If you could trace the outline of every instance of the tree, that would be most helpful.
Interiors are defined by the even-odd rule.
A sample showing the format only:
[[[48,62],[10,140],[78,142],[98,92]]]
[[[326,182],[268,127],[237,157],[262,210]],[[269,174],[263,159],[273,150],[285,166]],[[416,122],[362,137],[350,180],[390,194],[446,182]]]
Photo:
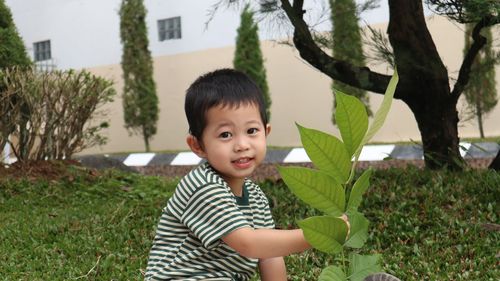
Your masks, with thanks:
[[[248,5],[246,5],[241,15],[241,21],[240,26],[237,31],[236,48],[233,62],[234,68],[241,71],[249,76],[254,80],[261,90],[263,94],[268,120],[270,120],[270,112],[271,100],[268,87],[265,68],[258,35],[258,27],[253,18],[254,14],[250,9]]]
[[[487,38],[487,44],[476,57],[472,64],[471,71],[470,80],[464,91],[464,94],[470,110],[477,119],[481,139],[485,137],[484,133],[483,122],[484,116],[495,107],[497,103],[497,96],[495,76],[495,55],[492,49],[492,33],[490,28],[488,28],[483,30],[482,34]],[[471,43],[471,35],[473,28],[473,24],[466,24],[465,41],[465,51],[469,50]]]
[[[9,8],[6,5],[4,0],[0,0],[0,68],[20,65],[21,66],[27,66],[31,65],[31,61],[27,54],[24,44],[21,38],[18,33],[12,18],[12,15]]]
[[[143,0],[123,0],[119,11],[120,17],[120,34],[123,47],[122,64],[124,83],[123,98],[123,102],[125,126],[131,134],[141,134],[145,143],[146,151],[150,151],[150,140],[156,133],[157,129],[156,125],[158,118],[159,111],[158,106],[158,99],[156,95],[156,87],[153,77],[153,68],[151,55],[148,49],[148,44],[147,29],[145,20],[146,16],[146,10],[144,6]]]
[[[458,121],[457,102],[469,80],[473,61],[479,52],[488,41],[482,34],[480,30],[500,23],[500,2],[496,0],[462,0],[458,1],[442,0],[424,0],[434,11],[460,23],[474,23],[472,34],[473,41],[462,62],[456,81],[451,89],[448,72],[440,57],[426,24],[421,0],[410,0],[406,1],[388,0],[390,17],[387,31],[390,43],[394,52],[394,59],[400,78],[394,98],[399,99],[406,103],[414,115],[421,135],[426,167],[433,169],[447,168],[459,170],[463,168],[463,159],[459,152]],[[285,18],[293,27],[293,42],[301,57],[310,64],[334,80],[339,81],[354,87],[380,94],[384,93],[391,76],[373,71],[367,67],[355,65],[347,61],[328,55],[315,40],[315,35],[304,19],[304,0],[279,0],[266,0],[266,12],[270,12],[275,19]]]
[[[360,67],[365,65],[365,57],[363,53],[363,49],[360,30],[358,23],[357,7],[354,0],[329,0],[331,9],[331,19],[333,27],[332,34],[332,51],[333,56],[341,60],[344,60]],[[363,89],[356,88],[342,82],[334,80],[332,84],[333,90],[337,89],[344,93],[348,93],[360,99],[365,106],[369,115],[372,116],[369,104],[369,98]],[[335,112],[332,115],[332,121],[335,125]],[[334,109],[335,107],[335,99],[334,101]]]
[[[14,23],[10,9],[6,5],[4,0],[0,0],[0,69],[16,66],[30,66],[32,63],[27,53],[23,42],[17,31],[17,29]],[[29,110],[23,102],[16,96],[7,97],[8,101],[3,101],[7,110],[0,117],[0,155],[6,144],[10,135],[14,132],[15,126],[9,121],[19,117],[13,113],[15,108],[21,109],[19,124],[20,131],[19,140],[19,145],[24,149],[26,141],[27,130],[26,130],[28,119],[30,114]],[[3,99],[5,86],[2,81],[0,84],[0,99]]]

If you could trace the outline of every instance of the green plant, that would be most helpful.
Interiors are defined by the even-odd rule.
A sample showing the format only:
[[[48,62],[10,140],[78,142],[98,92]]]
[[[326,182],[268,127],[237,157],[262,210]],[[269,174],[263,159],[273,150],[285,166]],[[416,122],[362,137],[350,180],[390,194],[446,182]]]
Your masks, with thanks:
[[[329,0],[331,14],[332,30],[331,34],[332,38],[331,46],[332,50],[332,54],[336,59],[343,60],[358,66],[366,66],[365,57],[363,53],[363,44],[361,36],[357,6],[355,0]],[[336,88],[342,92],[346,92],[360,99],[365,106],[369,116],[373,115],[370,109],[369,102],[369,98],[366,91],[349,85],[339,81],[332,80],[332,90],[334,94]],[[336,124],[335,115],[335,110],[332,111],[332,123]],[[334,95],[334,109],[336,103]]]
[[[340,266],[329,266],[323,269],[318,280],[362,280],[370,274],[381,271],[379,264],[379,255],[361,255],[352,251],[346,261],[345,254],[345,248],[358,249],[362,248],[368,237],[368,219],[358,209],[361,203],[364,192],[368,189],[371,170],[365,170],[357,180],[353,183],[356,165],[363,146],[369,141],[382,126],[390,108],[398,80],[396,70],[388,86],[381,106],[375,115],[370,128],[365,106],[356,98],[337,91],[337,99],[336,120],[343,140],[322,132],[297,125],[300,132],[302,143],[309,157],[318,169],[312,169],[300,167],[280,167],[279,171],[284,181],[295,195],[311,206],[326,214],[307,218],[298,223],[309,243],[315,248],[323,252],[331,254],[340,254]],[[344,213],[348,216],[350,224],[350,232],[347,225],[341,217]]]
[[[103,119],[104,112],[97,110],[106,103],[111,101],[115,91],[112,87],[112,82],[93,75],[86,71],[64,71],[38,72],[34,68],[14,67],[0,70],[0,79],[2,86],[0,97],[0,113],[2,117],[0,121],[0,144],[4,142],[9,144],[18,160],[28,160],[61,159],[70,158],[73,154],[91,146],[104,144],[107,140],[99,134],[102,129],[107,127],[108,123],[104,121],[95,123],[99,119]],[[11,132],[10,128],[15,128]],[[9,136],[13,139],[9,141]]]
[[[258,33],[258,26],[254,20],[254,14],[247,4],[241,14],[241,22],[237,31],[236,48],[233,63],[234,68],[241,71],[251,77],[259,87],[262,92],[265,104],[266,111],[269,121],[271,114],[270,110],[271,106],[271,100],[266,75],[266,70],[264,66],[264,61],[260,45]]]
[[[0,36],[2,44],[0,46],[0,68],[10,67],[15,65],[28,66],[32,64],[31,60],[29,58],[22,40],[18,33],[14,22],[12,18],[12,14],[9,8],[6,4],[4,0],[0,0]]]
[[[132,134],[142,135],[145,145],[145,150],[150,152],[150,141],[157,132],[157,122],[159,117],[158,98],[156,92],[156,86],[153,76],[153,63],[148,45],[149,43],[146,22],[146,18],[147,12],[144,6],[144,0],[122,0],[119,13],[120,17],[120,36],[123,47],[122,61],[122,65],[124,85],[122,99],[123,97],[123,104],[125,127]]]

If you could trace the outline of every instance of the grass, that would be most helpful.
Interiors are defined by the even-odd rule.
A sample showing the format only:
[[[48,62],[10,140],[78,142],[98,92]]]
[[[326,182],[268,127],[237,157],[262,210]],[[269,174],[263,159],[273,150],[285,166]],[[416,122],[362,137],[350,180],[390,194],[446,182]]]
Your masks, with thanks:
[[[492,171],[471,171],[460,173],[423,171],[416,168],[410,168],[406,170],[396,169],[376,171],[372,177],[372,182],[361,208],[371,222],[369,239],[362,253],[379,253],[383,255],[383,267],[385,271],[399,277],[402,280],[500,280],[500,272],[498,268],[499,258],[500,232],[487,230],[483,227],[484,223],[499,223],[498,205],[500,181],[500,175]],[[273,211],[278,224],[285,227],[295,227],[296,220],[315,215],[321,215],[316,211],[308,208],[297,199],[289,195],[289,191],[284,186],[267,183],[262,186],[268,194],[274,206]],[[291,276],[290,280],[316,280],[321,270],[325,265],[335,263],[333,258],[314,251],[310,251],[303,254],[287,257],[286,262]]]
[[[82,176],[78,174],[58,180],[30,182],[19,180],[0,180],[0,269],[2,280],[140,280],[146,265],[148,253],[160,213],[175,186],[176,181],[109,171],[97,177]],[[382,253],[384,270],[405,280],[499,280],[499,258],[500,232],[484,229],[483,223],[499,223],[498,207],[500,174],[487,171],[470,171],[458,174],[446,172],[428,172],[412,168],[405,170],[395,169],[374,172],[370,189],[361,207],[371,222],[369,240],[362,253]],[[261,186],[268,195],[277,224],[283,228],[294,227],[299,219],[319,214],[296,199],[282,183],[263,182]],[[290,280],[315,280],[325,265],[335,263],[335,259],[312,250],[285,258]]]
[[[145,268],[148,254],[157,220],[166,200],[175,187],[175,183],[156,178],[112,172],[108,172],[95,179],[76,178],[72,180],[31,183],[24,181],[13,181],[3,182],[0,186],[0,250],[0,272],[3,280],[142,280],[141,270]]]

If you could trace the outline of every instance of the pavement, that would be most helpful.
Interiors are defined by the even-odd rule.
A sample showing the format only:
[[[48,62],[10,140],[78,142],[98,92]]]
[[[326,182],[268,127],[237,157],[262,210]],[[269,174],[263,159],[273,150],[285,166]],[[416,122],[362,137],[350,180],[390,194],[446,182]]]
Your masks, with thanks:
[[[122,164],[128,167],[138,167],[164,165],[180,166],[197,165],[203,160],[191,152],[179,152],[175,153],[142,153],[120,154],[104,155],[108,159],[114,162]],[[359,157],[359,161],[382,161],[388,159],[410,160],[423,159],[423,150],[421,145],[415,144],[384,144],[382,145],[365,145]],[[281,149],[269,148],[264,163],[307,163],[311,161],[303,148],[295,148]],[[493,142],[482,142],[476,143],[460,142],[460,153],[465,158],[494,158],[500,149],[500,144]],[[87,160],[96,157],[104,157],[101,155],[88,155],[86,156],[75,157],[76,159]]]

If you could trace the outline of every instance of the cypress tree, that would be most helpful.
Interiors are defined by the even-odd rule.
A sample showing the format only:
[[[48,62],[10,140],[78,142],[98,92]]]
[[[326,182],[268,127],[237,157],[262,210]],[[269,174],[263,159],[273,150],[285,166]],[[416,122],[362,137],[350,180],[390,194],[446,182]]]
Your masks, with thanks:
[[[153,77],[153,67],[151,54],[148,48],[149,41],[147,36],[146,15],[146,10],[144,6],[143,0],[123,0],[119,11],[120,17],[120,34],[123,47],[122,64],[124,82],[123,99],[124,116],[125,126],[131,134],[142,135],[145,143],[146,151],[150,151],[150,140],[157,131],[156,125],[159,113],[158,104],[158,99],[156,93],[156,87]]]
[[[260,88],[263,94],[268,120],[270,120],[270,112],[271,100],[267,83],[265,68],[258,35],[258,27],[253,18],[254,13],[250,9],[248,5],[246,5],[241,15],[241,21],[240,26],[237,31],[236,48],[233,63],[234,68],[245,73],[253,79]]]
[[[0,69],[16,66],[30,66],[32,63],[27,53],[23,42],[14,23],[11,12],[4,0],[0,0]],[[15,131],[16,126],[20,126],[18,139],[21,152],[25,151],[27,130],[26,129],[29,118],[30,112],[29,108],[22,101],[19,97],[13,96],[7,104],[7,106],[15,107],[20,104],[21,108],[20,116],[15,116],[12,109],[6,110],[6,113],[0,117],[0,163],[2,160],[2,152],[10,136]],[[0,81],[0,96],[5,88],[3,81]],[[13,120],[17,120],[16,125]]]
[[[4,0],[0,0],[0,68],[3,68],[17,65],[26,66],[31,65],[31,61],[27,54],[24,44],[21,38],[18,33],[14,23],[10,9],[6,5]]]
[[[472,65],[470,75],[470,79],[464,91],[465,98],[469,108],[472,113],[477,119],[481,139],[485,137],[483,125],[483,121],[486,114],[490,112],[497,104],[497,96],[495,76],[495,54],[492,48],[492,35],[491,28],[486,28],[480,33],[487,38],[487,42],[475,59]],[[471,43],[471,36],[474,25],[472,24],[466,24],[465,43],[464,52],[470,49]]]
[[[356,8],[356,4],[354,0],[329,0],[331,9],[331,19],[333,28],[332,35],[332,40],[333,44],[332,48],[333,56],[338,60],[343,60],[358,66],[365,66],[365,57],[363,53],[361,36]],[[369,98],[364,90],[350,86],[338,81],[333,81],[332,86],[333,90],[337,89],[344,93],[352,95],[358,98],[364,103],[368,113],[371,117],[372,114],[369,105]],[[335,125],[335,114],[333,110],[332,119],[332,121]],[[334,104],[333,109],[335,108],[335,96],[334,99]]]

